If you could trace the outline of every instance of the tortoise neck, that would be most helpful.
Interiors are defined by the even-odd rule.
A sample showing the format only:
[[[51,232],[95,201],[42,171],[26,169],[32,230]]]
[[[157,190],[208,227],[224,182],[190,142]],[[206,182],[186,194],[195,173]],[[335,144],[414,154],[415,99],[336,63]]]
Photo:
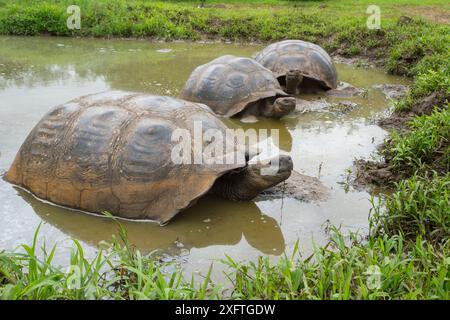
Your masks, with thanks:
[[[251,182],[250,175],[248,174],[247,167],[240,169],[231,171],[227,173],[221,177],[217,179],[210,191],[210,193],[233,201],[240,201],[254,199],[252,198],[256,197],[261,190],[255,187]]]
[[[286,92],[289,94],[297,94],[298,88],[301,82],[302,78],[300,74],[287,74],[286,77],[285,81],[286,83]]]

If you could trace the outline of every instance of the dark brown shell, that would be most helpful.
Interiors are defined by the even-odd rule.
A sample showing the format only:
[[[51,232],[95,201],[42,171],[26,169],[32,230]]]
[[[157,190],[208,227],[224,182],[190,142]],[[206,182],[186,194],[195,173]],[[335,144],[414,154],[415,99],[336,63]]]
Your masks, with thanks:
[[[200,102],[209,106],[215,113],[229,117],[233,116],[240,112],[250,103],[264,98],[280,96],[286,96],[287,94],[283,92],[277,80],[271,72],[252,59],[230,55],[225,55],[198,67],[192,72],[180,96],[183,99],[195,102]]]
[[[284,77],[289,70],[299,69],[305,76],[320,82],[326,89],[333,89],[337,87],[337,73],[335,67],[331,58],[326,51],[319,46],[312,43],[299,40],[287,40],[275,43],[268,46],[260,52],[255,55],[255,60],[273,72],[277,78]]]
[[[157,96],[127,92],[116,91],[85,96],[56,107],[44,116],[27,137],[6,176],[6,180],[29,190],[38,197],[60,205],[96,213],[107,211],[116,216],[133,219],[147,219],[165,223],[183,209],[189,206],[210,189],[217,178],[229,170],[239,167],[239,165],[174,164],[171,159],[171,153],[176,142],[172,141],[172,132],[176,129],[187,129],[193,137],[194,121],[201,121],[203,130],[211,128],[223,131],[227,128],[206,106],[169,97]]]

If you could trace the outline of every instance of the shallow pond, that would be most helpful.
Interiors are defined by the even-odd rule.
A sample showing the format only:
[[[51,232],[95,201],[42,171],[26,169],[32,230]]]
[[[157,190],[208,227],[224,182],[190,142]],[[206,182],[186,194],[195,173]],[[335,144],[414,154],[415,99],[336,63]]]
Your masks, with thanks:
[[[371,194],[353,190],[345,184],[348,169],[355,158],[369,157],[387,133],[374,123],[374,119],[384,113],[391,102],[379,90],[371,87],[376,84],[407,84],[406,80],[388,75],[379,70],[359,68],[337,64],[339,79],[368,90],[364,97],[340,99],[358,103],[360,107],[344,112],[325,112],[321,110],[288,117],[280,121],[264,120],[243,127],[279,129],[280,135],[279,149],[293,157],[295,171],[318,178],[331,190],[329,199],[322,202],[304,202],[289,198],[251,202],[235,203],[207,196],[164,228],[151,223],[124,222],[132,244],[144,251],[159,249],[171,256],[180,258],[187,270],[205,270],[214,259],[223,258],[225,253],[237,259],[252,259],[261,254],[278,255],[291,249],[297,241],[304,252],[310,252],[314,243],[323,244],[328,240],[327,225],[334,224],[348,230],[367,232]],[[223,54],[250,56],[262,47],[255,45],[176,43],[153,43],[148,41],[48,38],[0,37],[0,172],[6,171],[26,136],[42,116],[52,107],[82,95],[113,89],[139,91],[157,94],[177,95],[190,73],[195,67]],[[81,239],[89,255],[94,253],[100,241],[111,239],[117,228],[111,220],[68,210],[43,203],[0,179],[0,249],[12,249],[23,243],[29,243],[39,223],[44,222],[40,235],[49,246],[57,242],[61,248],[71,247],[70,237]],[[314,95],[306,99],[317,99]]]

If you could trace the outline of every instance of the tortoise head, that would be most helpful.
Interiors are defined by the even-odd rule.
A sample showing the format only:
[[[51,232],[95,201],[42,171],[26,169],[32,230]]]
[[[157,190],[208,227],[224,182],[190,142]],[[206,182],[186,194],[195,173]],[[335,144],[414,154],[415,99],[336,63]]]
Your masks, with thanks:
[[[266,189],[276,185],[285,180],[288,179],[293,169],[293,163],[291,157],[287,155],[279,155],[269,159],[257,161],[253,163],[250,161],[246,168],[246,173],[245,177],[246,183],[249,189],[253,189],[259,193]]]
[[[261,115],[272,118],[278,119],[294,111],[296,104],[296,100],[294,97],[284,96],[279,97],[275,96],[258,101],[260,108]]]
[[[263,113],[265,116],[269,116],[273,118],[280,118],[294,111],[296,104],[296,99],[293,97],[279,97],[274,100],[272,99],[267,99],[266,102],[265,109],[264,107]]]
[[[274,186],[287,179],[290,175],[293,169],[293,165],[291,157],[286,155],[281,155],[264,161],[253,162],[251,161],[244,167],[230,172],[224,175],[217,180],[212,189],[211,193],[215,194],[228,199],[236,201],[251,200],[264,190]]]

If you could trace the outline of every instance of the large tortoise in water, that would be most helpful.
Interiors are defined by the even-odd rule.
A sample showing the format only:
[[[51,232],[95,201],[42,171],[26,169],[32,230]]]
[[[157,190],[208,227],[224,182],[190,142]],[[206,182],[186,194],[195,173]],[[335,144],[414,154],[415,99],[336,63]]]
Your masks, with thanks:
[[[95,213],[108,211],[114,215],[131,219],[148,219],[164,224],[207,192],[211,192],[233,200],[244,200],[253,198],[261,191],[289,178],[293,164],[289,156],[279,157],[279,169],[274,175],[261,175],[260,169],[269,164],[260,162],[249,164],[244,156],[242,163],[222,164],[197,164],[174,162],[172,153],[179,140],[173,139],[173,130],[182,129],[189,134],[193,133],[195,124],[200,124],[203,131],[214,129],[223,134],[227,127],[206,106],[173,98],[127,92],[115,91],[85,96],[56,107],[44,116],[27,137],[5,177],[7,181],[31,191],[37,197],[60,205]],[[211,141],[204,139],[203,151]],[[190,150],[186,155],[195,156]],[[182,140],[191,138],[183,136]]]
[[[255,60],[268,69],[272,71],[286,92],[290,94],[295,94],[299,91],[311,91],[335,89],[337,86],[337,73],[335,67],[331,58],[326,51],[319,46],[312,43],[299,40],[287,40],[271,44],[255,55]]]
[[[295,109],[295,98],[289,97],[281,88],[277,80],[273,75],[271,71],[265,68],[252,59],[230,55],[226,55],[215,59],[208,63],[198,67],[193,71],[179,97],[190,101],[203,103],[209,106],[215,113],[228,117],[236,116],[242,118],[260,116],[279,118],[289,113]]]

